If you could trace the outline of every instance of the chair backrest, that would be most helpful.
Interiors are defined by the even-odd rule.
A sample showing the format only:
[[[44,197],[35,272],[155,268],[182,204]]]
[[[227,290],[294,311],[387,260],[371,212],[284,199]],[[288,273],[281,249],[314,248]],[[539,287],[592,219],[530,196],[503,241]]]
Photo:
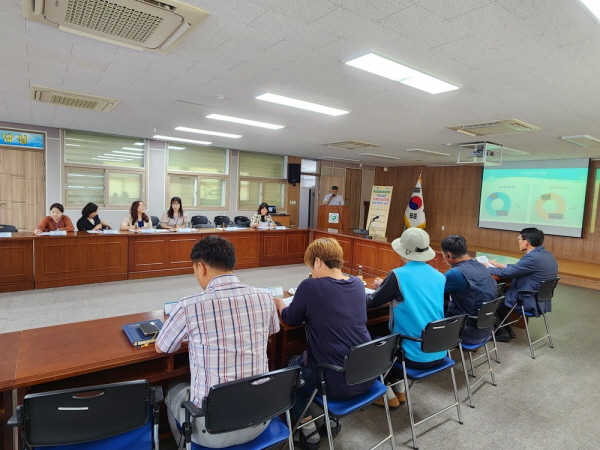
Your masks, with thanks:
[[[207,216],[197,215],[196,216],[192,216],[191,221],[193,227],[193,225],[208,224],[209,222]]]
[[[214,224],[216,225],[220,225],[224,224],[226,225],[232,222],[228,216],[215,216],[214,220]]]
[[[155,227],[159,224],[159,218],[156,216],[151,216],[151,218],[152,226]]]
[[[246,216],[236,216],[234,219],[234,223],[239,226],[247,227],[250,226],[250,219]]]
[[[345,369],[345,380],[348,385],[362,383],[378,377],[389,370],[392,366],[396,358],[396,352],[399,346],[400,334],[392,334],[351,348],[345,359],[344,365]]]
[[[461,341],[461,335],[467,315],[458,315],[435,321],[428,323],[421,336],[422,341],[421,346],[423,352],[430,353],[450,350],[458,346]]]
[[[548,280],[542,282],[538,288],[538,292],[536,296],[538,301],[548,301],[553,298],[554,290],[560,278]]]
[[[8,225],[0,224],[0,232],[18,232],[18,231],[17,227],[12,225]]]
[[[301,378],[299,365],[263,374],[216,385],[211,387],[208,396],[203,399],[202,409],[206,411],[205,424],[207,431],[211,433],[222,433],[250,427],[266,421],[285,412],[293,406],[296,388],[300,385]]]
[[[477,329],[486,329],[492,327],[494,324],[496,311],[500,302],[502,301],[504,297],[500,297],[493,300],[486,302],[482,303],[477,315]]]
[[[38,446],[67,445],[87,442],[119,435],[146,425],[149,419],[151,388],[146,380],[119,383],[26,395],[23,402],[23,410],[25,437],[27,444],[33,447]],[[151,425],[148,430],[151,434]]]

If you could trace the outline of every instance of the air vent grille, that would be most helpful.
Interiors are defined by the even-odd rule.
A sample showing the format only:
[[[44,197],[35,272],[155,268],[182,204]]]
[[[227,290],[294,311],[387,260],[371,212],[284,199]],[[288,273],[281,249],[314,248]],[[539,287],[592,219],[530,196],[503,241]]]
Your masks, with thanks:
[[[32,86],[30,90],[31,99],[34,100],[57,105],[73,107],[89,110],[107,112],[114,108],[120,101],[116,99],[106,98],[67,91],[38,86]]]
[[[507,119],[503,120],[486,122],[475,124],[447,127],[450,129],[472,136],[480,136],[495,135],[519,133],[524,132],[540,130],[538,127],[528,124],[517,119]]]
[[[370,143],[353,140],[347,140],[343,141],[321,144],[330,147],[345,149],[370,148],[380,147],[381,145]]]
[[[104,0],[69,0],[65,13],[65,22],[121,38],[143,43],[147,41],[159,26],[163,19],[157,16],[138,11]]]

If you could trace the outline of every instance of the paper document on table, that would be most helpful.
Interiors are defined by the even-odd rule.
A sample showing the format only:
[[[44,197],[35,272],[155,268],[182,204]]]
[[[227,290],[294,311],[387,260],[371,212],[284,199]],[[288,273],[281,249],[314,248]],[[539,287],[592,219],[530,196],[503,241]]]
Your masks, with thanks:
[[[103,233],[102,230],[87,230],[87,233],[96,234],[101,234]]]
[[[263,288],[266,290],[270,292],[273,296],[273,297],[277,297],[282,298],[284,294],[283,291],[283,287],[281,286],[277,286],[275,287],[269,287]]]
[[[489,261],[486,255],[482,255],[480,256],[476,256],[475,260],[476,259],[479,262],[486,265],[489,265]]]
[[[365,287],[365,290],[366,294],[371,294],[375,292],[375,291],[376,290]]]
[[[283,298],[284,304],[285,302],[286,306],[288,306],[292,303],[294,296],[290,296],[292,297]]]

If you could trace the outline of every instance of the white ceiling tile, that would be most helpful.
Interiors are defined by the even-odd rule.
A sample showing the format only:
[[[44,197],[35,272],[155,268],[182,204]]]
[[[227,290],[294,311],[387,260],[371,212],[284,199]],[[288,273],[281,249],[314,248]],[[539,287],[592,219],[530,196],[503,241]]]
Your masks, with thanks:
[[[598,76],[600,76],[600,38],[593,38],[562,46],[561,50],[571,58],[586,66]]]
[[[442,19],[450,19],[493,3],[496,1],[494,0],[411,0],[415,3],[427,9]]]
[[[472,69],[476,69],[483,66],[509,60],[509,56],[500,49],[488,43],[483,42],[469,36],[465,38],[432,48],[429,53],[436,58],[446,58],[453,59],[464,64]]]
[[[311,0],[298,0],[292,1],[270,0],[253,0],[253,3],[256,3],[282,14],[292,19],[300,21],[307,24],[311,23],[339,7],[336,3],[328,0],[321,0],[317,1]]]
[[[523,18],[561,6],[572,0],[529,0],[525,1],[521,0],[497,0],[497,3],[519,18]]]
[[[404,9],[414,4],[411,0],[337,0],[337,3],[341,4],[343,7],[356,13],[365,18],[375,21],[379,21]]]

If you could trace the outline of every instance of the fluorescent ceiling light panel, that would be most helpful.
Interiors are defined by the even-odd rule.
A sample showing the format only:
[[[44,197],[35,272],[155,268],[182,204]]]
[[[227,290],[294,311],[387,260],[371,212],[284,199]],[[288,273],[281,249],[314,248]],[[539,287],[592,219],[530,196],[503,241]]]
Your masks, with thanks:
[[[191,128],[185,127],[176,127],[175,130],[180,131],[196,133],[201,134],[217,136],[222,137],[235,138],[235,139],[243,137],[240,135],[225,133],[210,131]]]
[[[216,114],[209,114],[206,118],[225,121],[247,125],[259,127],[276,130],[279,129],[284,128],[284,126],[245,119],[222,115]]]
[[[271,93],[267,93],[254,98],[269,102],[306,110],[323,114],[334,116],[348,114],[350,111],[339,109],[318,104]]]
[[[320,159],[331,160],[339,160],[355,162],[361,162],[359,161],[361,160],[338,157],[325,156]]]
[[[580,1],[595,17],[599,22],[600,20],[600,1],[596,0],[580,0]]]
[[[211,142],[195,140],[180,138],[161,135],[154,135],[153,138],[156,139],[170,141],[184,142],[197,144],[204,145],[210,145],[213,143]]]
[[[432,94],[436,94],[453,90],[459,89],[459,87],[395,62],[372,53],[368,54],[346,62],[346,64],[407,85],[424,91]]]
[[[422,153],[433,154],[443,156],[451,156],[451,154],[440,152],[433,151],[424,149],[406,149],[406,152],[417,152]]]
[[[502,147],[502,151],[504,154],[515,155],[529,155],[530,153],[528,152],[510,148],[506,147]]]
[[[142,152],[144,151],[144,149],[129,147],[122,147],[122,150],[129,150],[137,152]],[[140,153],[136,153],[138,154]]]
[[[182,150],[186,149],[186,147],[172,146],[169,145],[168,148],[172,150]]]
[[[401,158],[397,157],[385,155],[370,153],[360,153],[357,155],[362,156],[369,156],[378,157],[382,158],[393,159],[397,160]]]

